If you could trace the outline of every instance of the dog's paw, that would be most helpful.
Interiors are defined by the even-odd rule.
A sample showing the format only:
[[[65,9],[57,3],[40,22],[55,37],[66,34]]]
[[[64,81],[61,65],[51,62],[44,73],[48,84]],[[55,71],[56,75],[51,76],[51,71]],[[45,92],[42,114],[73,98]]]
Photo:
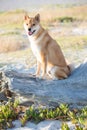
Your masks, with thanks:
[[[41,75],[40,78],[43,79],[49,79],[51,78],[47,75],[49,74],[43,74],[45,75]]]

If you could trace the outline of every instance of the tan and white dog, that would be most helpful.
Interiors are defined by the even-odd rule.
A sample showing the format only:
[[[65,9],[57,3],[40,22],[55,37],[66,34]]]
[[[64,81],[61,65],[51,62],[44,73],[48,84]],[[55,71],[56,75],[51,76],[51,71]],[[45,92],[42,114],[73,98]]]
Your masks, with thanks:
[[[37,60],[37,67],[36,76],[40,75],[41,69],[42,71],[42,77],[45,77],[45,75],[49,75],[51,78],[64,79],[68,77],[70,75],[71,71],[70,66],[67,64],[63,54],[60,47],[57,43],[48,33],[41,25],[40,22],[40,15],[38,14],[34,17],[30,17],[26,15],[25,18],[24,23],[24,27],[27,33],[30,43],[31,48],[33,53],[35,56]]]

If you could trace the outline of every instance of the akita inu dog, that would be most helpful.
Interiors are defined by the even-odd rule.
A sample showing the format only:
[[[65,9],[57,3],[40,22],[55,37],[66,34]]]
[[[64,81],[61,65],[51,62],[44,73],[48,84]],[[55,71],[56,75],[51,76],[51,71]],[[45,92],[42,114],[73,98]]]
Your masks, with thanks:
[[[41,25],[40,22],[40,15],[38,14],[34,17],[30,17],[26,15],[25,18],[24,23],[24,27],[27,33],[30,43],[31,48],[33,53],[35,56],[37,60],[37,67],[36,76],[38,76],[39,75],[41,70],[42,70],[42,77],[46,76],[44,75],[49,75],[51,78],[64,79],[68,77],[70,75],[71,71],[70,67],[67,63],[61,50],[60,46],[58,44],[48,33]]]

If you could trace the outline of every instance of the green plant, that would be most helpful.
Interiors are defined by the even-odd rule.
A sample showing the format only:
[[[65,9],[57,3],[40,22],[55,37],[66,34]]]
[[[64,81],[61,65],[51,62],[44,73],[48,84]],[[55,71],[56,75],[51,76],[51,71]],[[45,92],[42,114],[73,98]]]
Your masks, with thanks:
[[[24,115],[21,119],[22,125],[26,125],[24,124],[28,121],[27,120],[33,121],[37,123],[41,121],[47,119],[45,120],[54,119],[59,120],[66,121],[70,120],[71,121],[77,126],[80,126],[75,128],[78,130],[83,128],[84,120],[85,119],[87,119],[86,113],[87,115],[87,109],[85,108],[84,108],[81,110],[76,110],[76,113],[74,110],[70,110],[68,105],[66,104],[60,104],[60,106],[54,109],[42,109],[40,108],[36,109],[33,107],[29,107],[28,111],[27,109],[26,112],[25,111]],[[69,129],[66,123],[63,123],[62,126],[62,130],[69,130]],[[65,129],[63,128],[67,128]],[[77,129],[78,128],[80,129]]]
[[[76,130],[83,130],[83,127],[77,125],[75,129]]]
[[[33,121],[38,122],[42,120],[49,119],[62,119],[60,118],[65,119],[67,119],[67,116],[66,111],[68,111],[68,109],[69,108],[65,107],[65,111],[62,103],[59,108],[58,106],[56,109],[44,109],[38,108],[40,109],[35,109],[32,107],[31,107],[27,110],[22,118],[21,117],[22,125],[24,125],[26,121],[26,120],[30,120]]]
[[[68,120],[73,122],[74,123],[76,127],[75,130],[86,130],[84,129],[83,128],[85,124],[84,123],[87,119],[87,107],[85,107],[81,110],[70,110],[69,106],[66,104],[60,104],[60,106],[54,109],[55,108],[47,109],[48,108],[44,109],[40,108],[36,109],[33,107],[32,106],[23,113],[22,112],[22,116],[19,114],[23,111],[20,109],[19,102],[19,101],[15,100],[17,101],[13,102],[9,101],[6,105],[1,105],[0,108],[0,129],[5,129],[9,127],[13,127],[12,122],[13,120],[18,119],[19,115],[20,116],[20,120],[23,127],[24,126],[28,120],[33,121],[37,123],[41,121],[46,119],[47,120],[52,119],[61,120],[65,123],[62,123],[61,129],[64,130],[70,130],[68,126],[64,121],[68,121]]]
[[[10,101],[5,105],[1,105],[0,108],[0,127],[2,130],[4,126],[4,128],[12,127],[12,120],[13,120],[17,119],[18,113],[17,109],[18,105],[18,101],[15,101],[14,103]]]
[[[69,126],[65,123],[62,123],[61,130],[70,130]]]
[[[60,104],[60,108],[64,114],[68,114],[67,113],[69,110],[69,108],[67,104]]]

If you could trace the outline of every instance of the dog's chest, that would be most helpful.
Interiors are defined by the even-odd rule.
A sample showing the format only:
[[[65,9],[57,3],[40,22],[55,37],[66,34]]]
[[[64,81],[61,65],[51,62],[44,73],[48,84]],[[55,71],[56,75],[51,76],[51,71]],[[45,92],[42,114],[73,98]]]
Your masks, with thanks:
[[[36,42],[31,42],[30,46],[31,44],[31,49],[33,53],[37,59],[38,60],[41,62],[41,46],[35,43]]]

